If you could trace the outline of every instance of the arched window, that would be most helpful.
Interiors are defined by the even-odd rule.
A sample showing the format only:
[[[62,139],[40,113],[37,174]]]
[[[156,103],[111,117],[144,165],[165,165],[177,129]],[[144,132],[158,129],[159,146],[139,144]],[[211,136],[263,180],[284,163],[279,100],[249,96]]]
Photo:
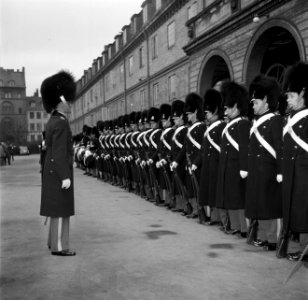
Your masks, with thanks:
[[[10,87],[14,87],[15,86],[15,82],[12,80],[11,79],[8,83],[8,84]]]
[[[14,111],[14,107],[12,103],[8,101],[4,101],[1,106],[1,109],[2,113],[13,113]]]
[[[6,117],[2,119],[1,123],[1,127],[5,133],[7,131],[12,131],[14,128],[14,124],[12,118],[8,117]]]
[[[9,99],[13,97],[12,96],[10,92],[5,92],[5,96],[4,94],[5,98]]]

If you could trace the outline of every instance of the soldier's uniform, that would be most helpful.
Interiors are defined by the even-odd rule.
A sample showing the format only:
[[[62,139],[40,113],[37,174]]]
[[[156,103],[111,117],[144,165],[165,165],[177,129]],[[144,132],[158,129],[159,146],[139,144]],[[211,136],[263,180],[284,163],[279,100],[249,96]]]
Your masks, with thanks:
[[[216,205],[218,208],[227,209],[230,219],[231,232],[227,231],[225,232],[235,234],[239,233],[244,237],[247,231],[247,226],[244,214],[245,202],[245,187],[246,181],[244,173],[247,172],[248,148],[250,124],[246,116],[248,112],[248,93],[245,88],[234,82],[223,83],[221,92],[229,119],[228,123],[224,129],[222,135],[220,158],[218,172],[216,200]]]
[[[202,165],[200,175],[199,203],[203,207],[208,207],[211,209],[206,209],[207,215],[210,219],[207,224],[211,225],[221,221],[216,207],[216,192],[218,169],[219,158],[221,150],[220,148],[222,132],[226,124],[223,120],[223,110],[222,99],[220,93],[213,89],[209,89],[205,94],[203,104],[203,109],[206,115],[206,122],[208,123],[208,127],[204,134],[204,138],[200,154],[200,160],[202,160]]]
[[[272,251],[276,250],[277,238],[277,234],[280,230],[280,224],[282,216],[282,202],[281,185],[277,180],[277,175],[282,174],[282,117],[276,112],[280,91],[279,84],[273,79],[262,75],[256,77],[250,85],[250,93],[254,107],[256,116],[250,131],[250,137],[248,157],[248,172],[246,193],[245,216],[250,219],[258,222],[258,239],[253,241],[253,245]]]
[[[291,112],[286,125],[283,130],[283,219],[284,227],[292,231],[300,234],[300,247],[299,251],[288,255],[289,260],[298,260],[301,253],[308,244],[308,187],[307,183],[308,169],[308,102],[308,65],[305,63],[300,63],[290,68],[287,73],[285,85],[287,92],[288,99],[287,99]]]

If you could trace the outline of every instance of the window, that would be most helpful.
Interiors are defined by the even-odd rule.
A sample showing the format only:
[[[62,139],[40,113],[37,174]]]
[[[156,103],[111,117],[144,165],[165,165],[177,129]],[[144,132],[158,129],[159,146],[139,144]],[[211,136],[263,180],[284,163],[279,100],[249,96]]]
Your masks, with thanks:
[[[0,86],[3,86],[3,80],[0,80]]]
[[[45,111],[43,114],[44,119],[45,119],[49,116],[48,115]]]
[[[41,119],[41,112],[36,112],[36,117],[37,119]]]
[[[124,64],[121,64],[119,68],[120,74],[120,82],[122,83],[124,80]]]
[[[2,103],[2,112],[5,113],[13,113],[14,111],[14,109],[13,104],[7,101],[6,101]]]
[[[159,87],[158,83],[157,83],[153,85],[153,99],[154,105],[157,105],[158,103],[158,97]]]
[[[4,96],[6,97],[4,98],[9,98],[7,99],[12,98],[12,96],[10,92],[6,92]]]
[[[131,76],[133,73],[133,56],[130,56],[129,59],[129,75]]]
[[[35,140],[35,135],[33,134],[30,135],[31,139],[31,142],[34,142]]]
[[[157,35],[154,35],[152,38],[151,42],[152,58],[153,59],[157,58],[158,54],[157,41]]]
[[[14,127],[13,120],[11,118],[7,117],[6,117],[2,119],[1,123],[1,127],[4,131],[8,131],[13,130],[13,125]]]
[[[231,7],[231,12],[233,13],[237,12],[240,8],[240,1],[238,0],[232,0],[230,1]]]
[[[15,82],[12,80],[11,79],[8,83],[10,87],[14,87],[15,86]]]
[[[30,107],[33,108],[36,106],[36,103],[33,101],[30,102]]]
[[[117,37],[115,41],[115,51],[118,52],[119,48],[119,37]]]
[[[34,123],[30,123],[30,131],[34,131],[35,129],[35,124]]]
[[[139,50],[139,68],[142,68],[144,66],[143,59],[144,48],[142,47],[140,47]]]
[[[159,10],[161,7],[161,0],[156,0],[156,10]]]
[[[39,123],[36,124],[37,128],[37,131],[41,131],[42,129],[41,124]]]
[[[123,45],[125,45],[127,41],[127,29],[125,29],[123,33]]]
[[[140,106],[142,110],[145,106],[145,91],[143,88],[140,92]]]
[[[34,112],[30,112],[29,117],[30,119],[34,119]]]
[[[188,8],[188,19],[190,19],[196,15],[197,13],[197,2],[195,2],[189,7]]]
[[[171,75],[173,76],[169,76],[168,81],[168,96],[169,100],[174,99],[176,96],[176,75]]]
[[[19,114],[22,114],[22,110],[23,109],[19,108],[18,109]]]
[[[148,19],[147,17],[148,15],[148,5],[145,5],[143,8],[143,22],[144,24],[147,23]]]
[[[21,98],[21,94],[19,92],[17,95],[17,98],[21,99],[19,98]]]
[[[167,30],[168,44],[168,48],[171,48],[175,43],[175,23],[174,21],[168,25]]]
[[[111,59],[112,53],[112,46],[110,45],[108,49],[108,59]]]

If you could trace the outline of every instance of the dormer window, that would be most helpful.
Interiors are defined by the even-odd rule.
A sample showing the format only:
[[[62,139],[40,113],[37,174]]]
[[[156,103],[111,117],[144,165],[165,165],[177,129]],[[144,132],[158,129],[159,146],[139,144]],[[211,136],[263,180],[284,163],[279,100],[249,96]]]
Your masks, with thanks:
[[[161,7],[161,0],[156,0],[156,10],[158,11]]]
[[[143,22],[144,24],[147,23],[148,19],[148,7],[146,4],[143,8]]]
[[[108,51],[108,58],[111,59],[112,55],[112,48],[113,47],[109,46]]]
[[[15,86],[15,82],[12,80],[11,79],[8,83],[8,84],[10,87],[14,87]]]

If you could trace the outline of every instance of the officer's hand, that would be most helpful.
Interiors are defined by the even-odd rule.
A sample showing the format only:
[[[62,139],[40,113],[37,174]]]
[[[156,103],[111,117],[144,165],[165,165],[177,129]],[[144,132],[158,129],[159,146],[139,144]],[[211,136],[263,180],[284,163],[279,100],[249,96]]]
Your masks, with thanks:
[[[71,181],[68,177],[67,179],[62,180],[62,187],[60,188],[65,189],[69,189],[69,188],[71,185]]]
[[[281,174],[277,174],[276,179],[278,183],[281,183],[283,180],[283,175]]]
[[[178,164],[176,161],[173,161],[170,165],[171,171],[172,171],[177,168]]]
[[[192,164],[191,169],[191,171],[193,171],[197,170],[198,167],[194,164]]]
[[[246,171],[240,170],[240,175],[242,179],[244,179],[248,176],[248,172]]]

